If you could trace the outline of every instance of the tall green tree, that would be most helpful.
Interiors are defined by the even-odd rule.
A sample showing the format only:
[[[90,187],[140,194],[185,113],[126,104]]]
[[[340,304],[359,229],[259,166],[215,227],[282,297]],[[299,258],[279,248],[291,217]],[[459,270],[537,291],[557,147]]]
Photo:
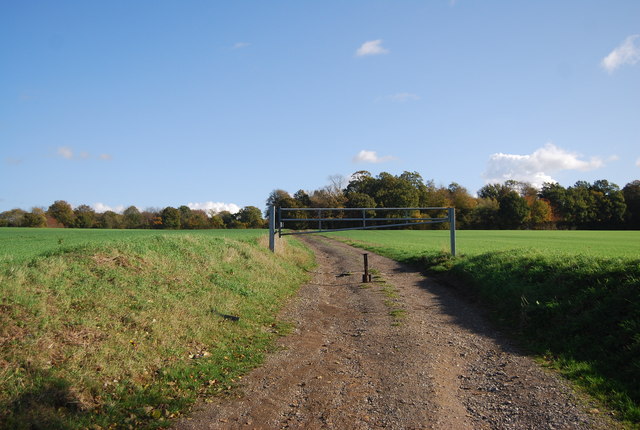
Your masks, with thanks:
[[[594,197],[596,208],[596,228],[610,228],[619,227],[623,223],[626,210],[626,205],[623,193],[617,184],[604,180],[597,180],[591,185],[590,190]]]
[[[0,213],[0,227],[18,227],[23,226],[26,213],[24,210],[17,208],[11,210]]]
[[[143,227],[143,218],[141,213],[136,206],[130,206],[123,211],[123,217],[124,227],[128,229],[134,229]]]
[[[246,206],[239,211],[236,215],[236,220],[244,225],[248,228],[263,228],[265,225],[260,209],[254,206]]]
[[[635,229],[640,229],[640,180],[634,180],[634,181],[627,183],[622,190],[626,205],[627,205],[625,216],[629,227]]]
[[[516,191],[510,191],[498,200],[499,206],[498,214],[499,222],[503,228],[512,229],[519,229],[523,227],[527,221],[530,210],[525,199],[519,195]]]
[[[472,214],[478,203],[474,197],[470,195],[466,188],[463,187],[457,183],[453,182],[447,188],[447,199],[450,205],[455,208],[456,218],[456,227],[461,228],[468,228],[472,223]],[[441,206],[448,206],[445,204]]]
[[[36,227],[40,228],[42,227],[46,227],[47,223],[47,219],[44,210],[36,207],[37,208],[33,208],[31,212],[25,212],[22,225],[24,227]]]
[[[96,214],[94,210],[90,206],[86,205],[79,205],[74,211],[75,219],[74,226],[80,228],[90,228],[94,227],[96,220]]]
[[[73,210],[70,204],[63,200],[58,200],[53,203],[47,210],[47,214],[66,227],[73,227],[75,220],[75,215]]]
[[[113,211],[106,211],[103,213],[97,214],[96,221],[96,226],[100,228],[111,229],[118,229],[123,228],[124,224],[124,220],[123,215],[117,213]]]
[[[165,207],[160,213],[163,228],[168,229],[180,229],[181,225],[181,215],[179,210],[175,208],[171,207]]]

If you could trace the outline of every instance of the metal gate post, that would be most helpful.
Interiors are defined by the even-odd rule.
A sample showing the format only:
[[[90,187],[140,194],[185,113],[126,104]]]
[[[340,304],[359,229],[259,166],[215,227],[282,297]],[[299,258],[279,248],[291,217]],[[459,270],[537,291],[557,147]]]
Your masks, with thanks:
[[[276,223],[275,216],[275,208],[272,204],[269,208],[269,247],[272,252],[275,252],[275,227]]]
[[[448,215],[450,226],[450,241],[451,255],[455,257],[456,255],[456,245],[455,222],[455,209],[453,208],[448,208]]]

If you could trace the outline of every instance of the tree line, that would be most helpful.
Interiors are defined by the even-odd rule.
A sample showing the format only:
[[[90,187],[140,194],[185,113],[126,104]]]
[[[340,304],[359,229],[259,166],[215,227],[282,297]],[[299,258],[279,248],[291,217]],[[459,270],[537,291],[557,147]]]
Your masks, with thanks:
[[[212,229],[235,228],[262,228],[266,226],[260,209],[254,206],[246,206],[234,214],[228,211],[215,211],[193,210],[187,206],[173,207],[166,207],[162,209],[148,209],[141,211],[135,206],[131,206],[125,209],[122,214],[111,211],[98,213],[88,205],[80,205],[74,209],[69,203],[63,200],[57,200],[46,209],[40,208],[34,208],[29,212],[19,209],[14,209],[0,213],[0,227],[56,227],[79,228],[132,229]]]
[[[284,190],[273,190],[266,204],[289,208],[355,208],[450,207],[456,208],[456,227],[463,229],[640,229],[640,180],[634,180],[622,188],[606,180],[598,180],[592,183],[580,181],[566,188],[557,183],[546,183],[539,189],[528,183],[511,180],[483,186],[474,197],[466,188],[454,182],[446,186],[436,186],[433,180],[424,180],[419,173],[406,171],[399,175],[383,172],[376,176],[367,171],[358,171],[347,181],[337,177],[330,178],[330,184],[312,192],[300,190],[292,195]],[[372,210],[366,217],[399,217],[397,213]],[[289,212],[287,218],[302,218],[312,216],[312,212]],[[421,225],[414,228],[447,228],[445,224]],[[306,228],[309,224],[300,222],[290,228]],[[335,212],[334,217],[348,217],[345,213]],[[445,216],[443,212],[427,216]],[[418,217],[427,215],[415,213]]]
[[[348,181],[339,176],[331,176],[328,185],[313,191],[299,190],[293,194],[281,189],[272,190],[267,199],[267,206],[294,208],[371,208],[366,217],[399,217],[397,213],[380,211],[376,213],[375,208],[432,207],[454,207],[456,211],[456,227],[463,229],[640,229],[640,180],[631,181],[622,188],[606,180],[598,180],[594,182],[578,181],[573,186],[565,187],[557,183],[546,183],[537,188],[528,183],[511,180],[485,185],[474,196],[464,187],[454,182],[446,186],[436,186],[433,180],[424,180],[419,173],[406,171],[398,175],[383,172],[375,176],[364,170],[353,174]],[[0,213],[0,227],[55,227],[167,229],[265,228],[267,223],[260,209],[254,206],[246,206],[236,213],[194,210],[186,206],[139,210],[134,206],[127,207],[122,214],[111,211],[97,213],[88,204],[74,208],[64,200],[58,200],[47,209],[35,208],[28,212],[21,209],[14,209]],[[300,218],[313,216],[311,212],[294,211],[287,217]],[[421,225],[414,228],[447,228],[445,224]],[[297,228],[309,228],[309,223],[300,222],[286,227]],[[336,211],[331,217],[348,217],[347,211]],[[444,213],[421,214],[417,213],[413,216],[444,216]]]

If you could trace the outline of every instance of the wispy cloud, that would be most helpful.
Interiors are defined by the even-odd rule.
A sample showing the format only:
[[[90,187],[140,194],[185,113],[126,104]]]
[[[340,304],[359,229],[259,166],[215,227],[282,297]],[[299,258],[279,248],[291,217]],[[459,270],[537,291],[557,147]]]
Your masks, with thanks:
[[[617,69],[623,65],[632,65],[640,61],[640,34],[635,34],[627,37],[621,45],[617,47],[601,61],[601,65],[607,72],[612,73]]]
[[[195,210],[203,210],[207,211],[212,210],[215,212],[226,211],[233,213],[237,213],[241,208],[237,205],[233,203],[229,203],[217,202],[208,201],[203,203],[188,203],[187,205],[190,209]]]
[[[379,40],[374,40],[365,42],[358,48],[356,52],[356,56],[366,56],[377,55],[388,54],[390,51],[382,46],[382,39],[377,39]]]
[[[232,49],[240,49],[245,48],[251,45],[247,42],[236,42],[232,47]]]
[[[73,157],[73,152],[71,148],[67,146],[57,147],[57,154],[62,157],[66,159],[72,159]]]
[[[353,159],[353,162],[358,163],[381,163],[394,160],[396,159],[396,157],[387,155],[382,157],[378,156],[376,151],[361,150]]]
[[[551,143],[547,144],[528,155],[496,153],[491,155],[483,176],[487,183],[501,182],[511,179],[530,183],[535,186],[540,186],[545,182],[557,182],[549,175],[566,170],[588,171],[604,166],[603,160],[598,157],[592,157],[589,161],[581,159],[579,154],[567,151]]]
[[[99,159],[106,161],[109,161],[113,159],[112,155],[104,153],[99,155]]]
[[[635,165],[638,167],[640,167],[640,159],[639,157],[636,161]]]

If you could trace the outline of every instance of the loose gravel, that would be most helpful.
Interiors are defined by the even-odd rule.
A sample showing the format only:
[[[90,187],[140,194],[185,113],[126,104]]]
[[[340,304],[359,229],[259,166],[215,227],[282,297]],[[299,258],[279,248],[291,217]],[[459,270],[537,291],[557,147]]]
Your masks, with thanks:
[[[429,279],[412,268],[369,252],[369,263],[375,274],[373,283],[362,284],[362,251],[322,237],[306,237],[305,241],[316,253],[318,266],[310,283],[302,287],[296,299],[287,306],[281,317],[295,323],[295,332],[280,339],[280,350],[269,356],[264,365],[247,375],[231,397],[211,399],[198,407],[191,416],[176,423],[177,429],[449,429],[609,429],[620,427],[586,398],[575,393],[562,379],[519,352],[517,348],[488,323],[481,310],[453,290]]]

